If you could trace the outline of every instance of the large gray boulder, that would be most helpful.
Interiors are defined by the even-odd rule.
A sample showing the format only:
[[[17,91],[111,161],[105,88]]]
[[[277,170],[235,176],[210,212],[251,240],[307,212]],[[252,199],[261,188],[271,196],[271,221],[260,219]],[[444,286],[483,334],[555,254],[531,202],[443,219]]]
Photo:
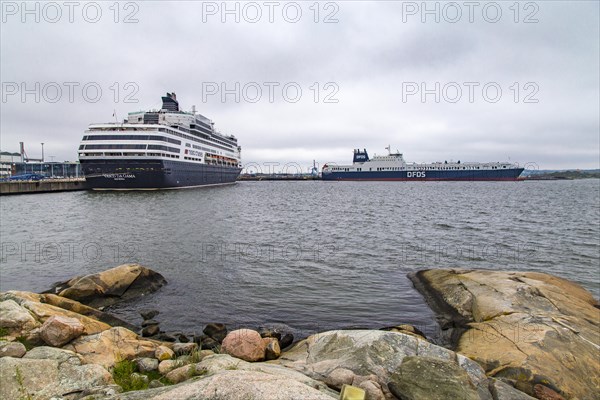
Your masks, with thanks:
[[[0,299],[0,328],[3,328],[14,336],[16,337],[41,325],[34,317],[30,311],[16,302],[14,299]]]
[[[397,398],[404,400],[445,400],[450,399],[479,400],[479,396],[466,371],[461,368],[456,362],[430,357],[420,357],[410,356],[405,358],[398,370],[392,374],[388,387]]]
[[[81,365],[82,363],[83,357],[72,351],[46,346],[40,346],[32,349],[27,352],[23,358],[28,359],[43,359],[54,360],[60,363],[66,362],[75,365]]]
[[[0,361],[0,398],[4,400],[20,400],[24,398],[32,398],[40,400],[55,398],[61,398],[67,394],[114,383],[110,374],[107,370],[98,365],[75,365],[68,362],[61,362],[54,359],[37,359],[2,357]]]
[[[312,400],[330,400],[339,398],[338,393],[329,389],[323,384],[297,372],[281,366],[264,363],[251,363],[225,355],[215,355],[207,357],[199,363],[195,364],[194,371],[201,372],[202,375],[175,385],[142,391],[124,393],[109,399],[132,400],[174,399],[183,400],[189,399],[218,400],[246,400],[250,399],[271,400],[289,400],[293,399]]]
[[[382,395],[389,399],[396,398],[387,385],[402,374],[404,362],[430,364],[434,362],[443,363],[448,371],[452,371],[455,377],[460,376],[460,382],[464,383],[471,394],[475,392],[479,399],[493,399],[489,386],[489,381],[484,371],[476,362],[445,348],[437,346],[415,336],[396,332],[368,330],[341,330],[319,333],[299,342],[288,351],[283,353],[279,359],[271,362],[291,368],[317,380],[326,382],[337,390],[344,384],[375,386],[381,389]],[[449,380],[446,385],[441,380],[438,388],[432,388],[433,393],[448,393],[453,383]]]

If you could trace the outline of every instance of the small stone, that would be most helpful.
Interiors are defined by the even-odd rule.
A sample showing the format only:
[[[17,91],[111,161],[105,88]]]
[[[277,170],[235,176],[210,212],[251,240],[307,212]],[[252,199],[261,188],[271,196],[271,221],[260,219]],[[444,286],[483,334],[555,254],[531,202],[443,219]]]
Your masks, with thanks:
[[[159,333],[160,330],[159,325],[151,325],[142,329],[142,336],[145,337],[150,337],[155,335]]]
[[[534,397],[540,400],[565,400],[564,397],[555,391],[551,389],[546,386],[540,384],[536,384],[534,387]]]
[[[132,380],[142,381],[143,382],[147,384],[149,381],[149,380],[148,376],[135,372],[130,375],[130,376]]]
[[[250,329],[240,329],[230,332],[224,339],[221,348],[223,352],[240,359],[251,362],[260,361],[264,359],[266,346],[258,332]]]
[[[197,369],[197,364],[190,364],[177,368],[169,372],[166,376],[167,380],[174,384],[182,382],[194,376],[201,374],[201,371]]]
[[[154,309],[147,309],[140,311],[140,313],[141,317],[145,320],[153,319],[155,317],[160,313],[158,310]]]
[[[521,391],[517,390],[513,385],[503,381],[492,378],[490,378],[489,390],[494,400],[534,400],[534,398]]]
[[[83,324],[78,319],[54,315],[47,319],[41,328],[40,334],[43,341],[52,346],[57,347],[61,347],[76,338],[82,335],[85,329]]]
[[[159,321],[158,323],[157,321],[152,319],[148,319],[143,321],[141,326],[144,327],[155,325],[159,325]]]
[[[192,341],[200,345],[202,341],[209,337],[208,336],[203,334],[199,334],[201,335],[194,335]]]
[[[177,335],[179,342],[184,343],[189,343],[190,341],[190,340],[185,334],[181,333],[178,335]]]
[[[158,340],[165,342],[175,342],[177,341],[177,337],[173,336],[172,334],[166,333],[159,333],[156,338]]]
[[[172,359],[175,355],[174,351],[169,348],[165,346],[160,346],[156,349],[155,353],[155,357],[160,361]]]
[[[177,360],[165,360],[160,362],[158,366],[158,370],[160,374],[165,375],[171,371],[181,366],[183,366],[184,362]]]
[[[197,350],[199,346],[195,343],[175,343],[173,346],[173,351],[178,355],[188,355]]]
[[[158,380],[154,379],[156,380],[152,380],[148,385],[148,388],[157,388],[165,386],[163,383]]]
[[[283,333],[275,329],[273,329],[262,327],[263,328],[259,328],[258,332],[259,332],[262,338],[276,338],[278,341],[281,340],[282,334]]]
[[[182,356],[178,356],[176,360],[181,362],[184,364],[188,364],[192,362],[191,357],[190,355],[180,355]]]
[[[219,323],[208,323],[204,328],[202,332],[216,341],[222,343],[227,334],[227,329],[225,324]]]
[[[262,339],[266,346],[265,353],[265,359],[268,360],[274,360],[278,358],[281,354],[279,343],[277,339],[272,337],[268,337]]]
[[[218,349],[220,345],[217,341],[210,337],[206,337],[201,343],[200,345],[202,350],[211,350]]]
[[[124,390],[119,385],[113,384],[112,385],[98,386],[86,389],[81,392],[80,398],[85,398],[89,395],[92,400],[98,397],[96,396],[105,397],[114,396],[117,394],[122,392]]]
[[[200,361],[201,361],[205,358],[216,354],[214,351],[205,349],[197,352],[197,356]]]
[[[355,373],[349,369],[341,368],[337,368],[330,373],[324,381],[328,386],[333,388],[340,391],[343,385],[352,385],[355,378]]]
[[[290,346],[293,342],[294,338],[293,334],[289,333],[284,333],[279,341],[279,344],[281,349],[284,349]]]
[[[20,358],[25,355],[27,350],[23,344],[19,342],[0,342],[0,357],[11,357]]]
[[[159,362],[157,359],[153,358],[143,357],[145,358],[141,358],[135,359],[135,362],[140,372],[145,372],[154,371],[158,369]]]
[[[365,391],[366,395],[366,399],[371,400],[386,400],[385,396],[379,384],[371,380],[366,380],[357,385],[357,386]]]

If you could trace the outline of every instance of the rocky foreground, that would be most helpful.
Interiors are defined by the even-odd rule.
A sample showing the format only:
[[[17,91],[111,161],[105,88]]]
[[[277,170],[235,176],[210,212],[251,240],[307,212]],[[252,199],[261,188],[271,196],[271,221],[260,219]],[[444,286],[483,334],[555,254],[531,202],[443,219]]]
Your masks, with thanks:
[[[428,270],[418,272],[410,277],[439,317],[449,347],[479,363],[485,369],[486,375],[508,381],[524,392],[539,398],[560,398],[546,393],[556,392],[568,399],[600,399],[600,306],[590,293],[577,284],[548,274],[533,272],[509,272],[455,269],[451,270]]]
[[[0,293],[0,399],[210,399],[394,399],[409,400],[432,399],[600,399],[600,309],[592,296],[578,285],[546,274],[456,270],[431,270],[418,272],[412,279],[439,315],[442,327],[446,333],[446,348],[431,343],[414,327],[402,325],[384,330],[344,330],[319,333],[288,347],[293,338],[279,328],[258,330],[242,329],[229,332],[223,324],[208,324],[199,336],[163,332],[156,321],[157,311],[143,311],[144,326],[137,327],[83,303],[98,307],[148,294],[166,283],[161,275],[135,264],[121,266],[101,273],[64,282],[43,294],[12,291]]]

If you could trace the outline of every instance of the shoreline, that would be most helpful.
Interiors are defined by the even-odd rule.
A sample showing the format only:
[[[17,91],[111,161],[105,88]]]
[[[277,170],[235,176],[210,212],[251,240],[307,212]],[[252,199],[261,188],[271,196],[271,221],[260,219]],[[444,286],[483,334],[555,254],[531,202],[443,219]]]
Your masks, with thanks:
[[[167,282],[160,274],[136,264],[126,264],[97,274],[70,279],[41,294],[11,291],[0,293],[0,370],[4,384],[0,390],[3,399],[60,397],[68,400],[115,399],[192,398],[202,392],[207,399],[236,398],[286,399],[303,392],[302,398],[320,400],[339,398],[341,392],[356,390],[364,399],[387,400],[410,398],[527,399],[581,399],[600,394],[599,383],[579,378],[600,367],[596,356],[600,350],[598,311],[600,306],[592,294],[573,282],[547,274],[528,272],[453,269],[422,270],[409,274],[410,279],[437,316],[445,346],[435,345],[415,326],[401,324],[381,329],[347,329],[319,332],[298,340],[285,331],[285,325],[260,330],[234,328],[218,323],[206,324],[200,337],[160,331],[156,310],[142,310],[142,329],[101,310],[109,304],[149,296]],[[586,362],[573,365],[566,362],[570,355]],[[519,327],[520,337],[508,336],[511,327]],[[423,379],[431,383],[423,387],[414,383]],[[557,333],[565,339],[556,340]]]

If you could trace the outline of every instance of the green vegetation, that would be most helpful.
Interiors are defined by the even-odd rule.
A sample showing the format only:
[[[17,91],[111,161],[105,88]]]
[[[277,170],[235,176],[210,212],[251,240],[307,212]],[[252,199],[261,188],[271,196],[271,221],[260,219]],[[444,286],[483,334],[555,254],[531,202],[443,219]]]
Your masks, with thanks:
[[[190,368],[188,372],[188,376],[191,378],[197,376],[201,376],[206,374],[208,370],[204,369],[199,369],[199,371],[196,367],[196,364],[190,364]]]
[[[16,375],[16,379],[19,386],[19,393],[20,391],[21,395],[18,400],[32,400],[31,396],[27,391],[24,385],[24,380],[21,372],[19,368],[17,366],[15,369]]]
[[[231,365],[225,368],[227,370],[238,370],[239,366],[239,362],[233,365]]]
[[[125,392],[129,391],[147,389],[148,385],[147,382],[132,375],[136,371],[137,367],[133,361],[127,360],[122,360],[117,362],[113,368],[112,375],[115,383],[122,387]]]
[[[193,351],[190,355],[190,363],[194,364],[200,362],[202,359],[200,355],[200,350],[195,350],[197,351]]]
[[[27,351],[28,351],[35,347],[35,346],[30,343],[25,336],[19,336],[15,339],[24,345]]]
[[[0,338],[4,338],[4,337],[8,336],[9,332],[7,328],[1,327],[0,328]]]
[[[148,388],[148,384],[154,380],[157,380],[166,385],[170,385],[171,383],[157,371],[139,372],[137,370],[137,365],[132,361],[124,359],[117,362],[113,368],[112,375],[115,383],[122,387],[124,392],[138,390],[143,390]],[[137,372],[140,376],[141,375],[148,377],[148,380],[141,379],[139,376],[131,375]]]

